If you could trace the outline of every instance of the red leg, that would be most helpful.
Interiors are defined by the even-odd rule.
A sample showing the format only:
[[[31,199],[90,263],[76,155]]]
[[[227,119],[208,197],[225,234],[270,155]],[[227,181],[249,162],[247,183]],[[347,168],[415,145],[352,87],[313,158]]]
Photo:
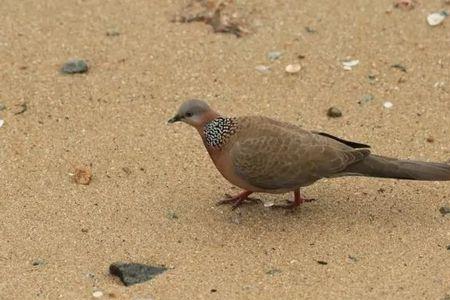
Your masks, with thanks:
[[[293,209],[301,205],[302,203],[315,201],[315,199],[311,199],[303,198],[300,193],[300,189],[296,189],[295,191],[294,189],[294,200],[293,202],[289,201],[291,203],[284,205],[275,205],[272,207],[280,208]]]
[[[231,198],[222,200],[217,203],[217,205],[230,204],[232,204],[232,208],[233,210],[237,208],[239,206],[246,200],[254,200],[256,199],[251,199],[247,197],[254,192],[250,191],[244,191],[236,196],[232,197]]]

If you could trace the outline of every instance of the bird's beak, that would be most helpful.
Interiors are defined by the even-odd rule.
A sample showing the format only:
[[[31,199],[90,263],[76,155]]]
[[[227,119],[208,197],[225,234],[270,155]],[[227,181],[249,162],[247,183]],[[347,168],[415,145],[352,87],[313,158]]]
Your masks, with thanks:
[[[178,114],[176,115],[170,119],[168,121],[169,124],[177,122],[181,120],[181,118]]]

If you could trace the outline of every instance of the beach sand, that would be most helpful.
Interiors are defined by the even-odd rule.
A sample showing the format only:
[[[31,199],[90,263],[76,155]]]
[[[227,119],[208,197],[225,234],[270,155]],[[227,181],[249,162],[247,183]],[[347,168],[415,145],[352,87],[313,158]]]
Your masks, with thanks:
[[[253,32],[244,37],[215,33],[206,23],[172,23],[171,19],[188,1],[62,0],[58,1],[4,0],[0,1],[0,102],[7,107],[0,114],[5,123],[0,130],[0,299],[92,299],[94,291],[101,291],[105,299],[448,299],[450,293],[450,215],[442,216],[438,208],[450,205],[450,182],[419,182],[348,177],[320,181],[302,191],[306,196],[319,199],[289,214],[259,205],[244,205],[233,212],[228,206],[214,206],[227,193],[239,193],[215,170],[196,132],[185,124],[166,125],[184,99],[203,98],[224,115],[264,115],[371,145],[374,153],[397,157],[444,162],[450,158],[450,18],[434,28],[426,23],[428,13],[450,8],[439,0],[422,1],[410,12],[392,8],[392,1],[311,1],[242,0],[236,2]],[[164,265],[170,269],[149,282],[127,287],[107,272],[110,264],[117,261]],[[58,69],[70,58],[86,59],[90,68],[87,74],[61,75]],[[70,174],[79,166],[91,166],[93,177],[89,185],[75,184]],[[293,195],[257,195],[261,200],[282,202]],[[343,112],[342,118],[327,118],[326,110],[334,105]],[[356,59],[361,62],[349,72],[341,67],[344,59]],[[284,71],[287,64],[300,63],[301,72],[291,75]],[[282,51],[282,58],[272,62],[267,59],[268,51]],[[271,73],[263,74],[254,69],[259,65],[271,66]],[[374,99],[364,104],[357,103],[369,93]],[[385,100],[394,103],[391,109],[383,108]],[[401,63],[407,72],[390,67]],[[119,36],[105,35],[115,29]]]

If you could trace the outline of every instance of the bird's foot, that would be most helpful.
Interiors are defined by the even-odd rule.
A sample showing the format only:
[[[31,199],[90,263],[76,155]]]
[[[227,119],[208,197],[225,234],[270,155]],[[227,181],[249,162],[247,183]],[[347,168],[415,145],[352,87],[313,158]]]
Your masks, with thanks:
[[[294,194],[294,200],[286,200],[287,204],[283,204],[273,205],[272,207],[276,208],[291,209],[291,210],[294,209],[299,206],[303,203],[312,202],[317,200],[314,198],[304,198],[299,192],[295,191]]]
[[[246,201],[258,202],[261,199],[251,198],[247,197],[253,192],[248,191],[244,191],[236,196],[232,196],[228,194],[224,195],[228,198],[217,202],[217,205],[230,204],[232,204],[232,210],[236,209],[239,206]]]

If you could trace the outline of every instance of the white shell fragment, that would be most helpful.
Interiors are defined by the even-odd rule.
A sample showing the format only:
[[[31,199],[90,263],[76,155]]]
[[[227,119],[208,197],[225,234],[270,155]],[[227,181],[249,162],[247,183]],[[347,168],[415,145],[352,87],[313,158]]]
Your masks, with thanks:
[[[269,73],[270,71],[270,67],[268,66],[263,65],[259,65],[255,67],[256,71],[260,72],[261,73]]]
[[[352,70],[352,68],[358,65],[360,61],[358,60],[347,60],[342,62],[343,68],[346,70]]]
[[[389,109],[393,107],[393,103],[389,101],[385,101],[383,104],[384,108],[385,108]]]
[[[442,12],[437,12],[429,14],[427,17],[427,21],[430,26],[436,26],[442,23],[444,20],[448,15],[449,14],[445,11],[440,11]]]
[[[4,124],[4,120],[2,119],[0,119],[0,129]]]
[[[95,298],[99,298],[103,296],[103,292],[101,291],[97,291],[93,292],[93,297]]]
[[[290,64],[286,66],[285,70],[286,72],[291,74],[298,73],[301,69],[301,68],[300,64]]]
[[[272,201],[267,201],[263,203],[264,207],[270,207],[274,206],[274,202]]]

